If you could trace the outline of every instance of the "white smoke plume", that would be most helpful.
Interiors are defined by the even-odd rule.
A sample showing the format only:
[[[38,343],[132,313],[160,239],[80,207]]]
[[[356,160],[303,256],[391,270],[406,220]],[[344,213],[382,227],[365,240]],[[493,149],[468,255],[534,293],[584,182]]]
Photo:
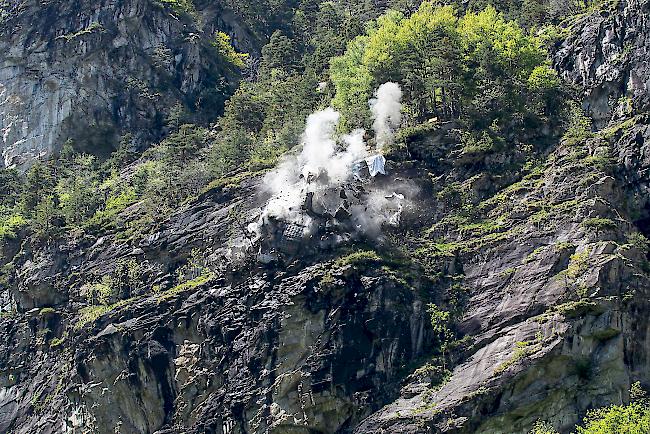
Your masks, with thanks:
[[[369,101],[370,108],[373,115],[373,129],[376,137],[377,147],[380,151],[387,145],[391,144],[394,136],[394,130],[401,124],[402,92],[400,86],[396,83],[392,82],[388,82],[381,85],[375,93],[375,97]]]
[[[341,115],[331,107],[312,114],[308,117],[302,139],[302,148],[299,154],[286,154],[276,168],[265,176],[263,189],[270,197],[262,211],[259,221],[248,226],[250,231],[261,234],[261,226],[271,217],[302,225],[307,232],[313,220],[302,208],[309,193],[320,194],[342,186],[353,178],[352,165],[370,155],[364,139],[365,130],[357,129],[337,140],[335,133]],[[374,120],[374,128],[379,149],[392,141],[393,131],[400,123],[401,97],[402,93],[397,83],[384,83],[377,91],[373,100],[369,101]],[[375,227],[377,221],[384,218],[378,216],[369,218]],[[357,207],[355,220],[363,220]],[[375,212],[375,206],[370,211]]]
[[[269,216],[308,226],[311,220],[301,209],[307,193],[341,185],[351,177],[350,168],[354,162],[367,156],[367,148],[363,138],[365,132],[361,128],[342,138],[345,148],[337,151],[337,144],[333,136],[340,117],[339,113],[330,108],[311,114],[308,118],[302,141],[303,145],[300,155],[286,155],[274,170],[264,177],[264,188],[271,196],[262,214],[262,219]]]

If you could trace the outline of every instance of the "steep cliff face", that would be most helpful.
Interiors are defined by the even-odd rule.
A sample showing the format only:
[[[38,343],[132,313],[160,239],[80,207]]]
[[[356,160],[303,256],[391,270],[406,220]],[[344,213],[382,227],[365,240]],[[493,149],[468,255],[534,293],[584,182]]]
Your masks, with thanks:
[[[504,227],[477,240],[476,233],[451,233],[461,244],[454,257],[463,267],[463,282],[471,296],[458,327],[469,343],[458,355],[459,364],[446,384],[433,389],[419,385],[421,394],[403,396],[364,421],[354,432],[478,432],[483,433],[528,432],[536,420],[549,420],[561,432],[571,432],[579,417],[590,408],[625,401],[631,383],[638,381],[646,385],[648,368],[647,325],[642,313],[648,309],[647,247],[637,241],[637,233],[647,234],[647,190],[645,145],[648,139],[647,92],[648,83],[647,46],[648,2],[619,2],[615,9],[585,15],[570,29],[571,35],[559,45],[554,59],[561,75],[580,89],[597,132],[565,141],[551,147],[539,168],[478,205],[487,219]]]
[[[430,350],[432,340],[425,305],[429,295],[418,292],[419,282],[401,280],[391,268],[379,268],[380,258],[351,256],[346,262],[328,260],[333,252],[291,263],[286,269],[247,262],[235,264],[227,262],[234,211],[251,206],[243,198],[255,192],[259,182],[250,179],[237,189],[212,191],[146,238],[123,243],[108,234],[103,238],[40,247],[15,257],[14,299],[19,316],[4,322],[3,335],[11,344],[2,348],[3,375],[2,430],[52,432],[86,430],[97,432],[155,432],[164,428],[177,432],[334,432],[354,426],[399,389],[399,381],[409,365]],[[105,275],[114,275],[124,258],[137,260],[139,281],[128,289],[128,296],[104,308],[83,307],[88,284]],[[206,252],[204,269],[187,271],[196,278],[175,286],[172,274],[193,248]]]
[[[650,102],[648,94],[650,83],[650,71],[647,64],[649,42],[648,2],[640,0],[620,2],[613,8],[586,15],[577,21],[570,30],[571,34],[557,48],[554,59],[565,80],[577,86],[584,91],[585,104],[590,114],[599,127],[606,125],[612,117],[622,119],[634,112],[639,113],[648,110]]]
[[[262,174],[241,174],[207,190],[161,224],[128,235],[117,230],[44,242],[34,239],[8,242],[1,263],[8,277],[0,296],[3,313],[0,329],[0,432],[197,433],[527,433],[537,420],[548,420],[561,432],[570,432],[588,409],[626,401],[633,381],[650,386],[649,302],[650,272],[646,235],[650,234],[648,79],[648,2],[632,0],[580,17],[556,48],[554,62],[562,77],[580,88],[596,131],[577,131],[561,139],[551,132],[538,148],[512,147],[478,156],[465,153],[453,122],[410,134],[388,160],[387,177],[364,184],[366,192],[408,180],[415,186],[411,206],[404,210],[402,229],[388,230],[384,237],[354,236],[324,249],[317,241],[268,264],[237,249],[243,227],[258,218],[265,197],[260,192]],[[95,107],[96,99],[83,99],[78,89],[103,89],[103,72],[134,70],[156,82],[158,68],[136,60],[117,62],[96,53],[92,85],[60,75],[58,86],[71,88],[48,91],[56,107],[69,96],[71,107]],[[201,40],[184,40],[173,70],[179,86],[167,89],[164,107],[202,87]],[[168,9],[141,18],[121,52],[144,44],[152,50],[183,33],[181,21],[168,21]],[[95,29],[50,43],[91,53],[90,46],[123,33]],[[453,312],[453,321],[433,330],[427,305],[433,302]],[[17,32],[11,42],[35,50],[44,37]],[[138,16],[142,3],[120,3],[118,16]],[[108,117],[137,129],[152,117]],[[141,211],[136,204],[122,212],[124,220],[135,220]],[[120,291],[104,295],[103,277],[111,278]],[[33,123],[50,132],[32,104]],[[103,111],[85,113],[99,126]],[[460,195],[471,204],[471,213],[457,204]],[[124,114],[143,103],[129,99]],[[21,62],[36,62],[39,56],[30,53]],[[19,66],[0,70],[27,74]],[[30,83],[29,92],[46,92]],[[10,79],[7,89],[25,78]],[[41,47],[45,60],[52,54]]]
[[[216,30],[232,33],[240,50],[253,50],[257,42],[241,26],[232,14],[213,4],[203,9],[190,8],[188,2],[134,1],[69,2],[53,1],[44,4],[38,1],[15,2],[5,9],[0,41],[0,119],[2,164],[6,166],[19,165],[49,154],[69,138],[85,145],[84,150],[105,156],[115,148],[122,134],[133,133],[134,145],[144,146],[164,134],[167,119],[176,112],[201,113],[202,121],[213,121],[237,80],[236,70],[221,58],[211,39]]]
[[[579,417],[589,409],[620,400],[635,380],[645,383],[648,362],[647,327],[641,313],[647,309],[647,262],[644,245],[636,245],[634,219],[638,210],[627,187],[638,188],[639,184],[625,185],[622,179],[631,175],[615,169],[621,162],[610,158],[643,136],[647,128],[645,119],[605,140],[599,136],[571,146],[564,143],[551,153],[541,169],[479,205],[488,209],[486,217],[503,225],[501,229],[481,235],[479,239],[458,235],[460,242],[454,258],[463,270],[462,282],[469,294],[466,311],[458,324],[467,346],[457,353],[459,364],[448,381],[437,389],[414,383],[411,388],[421,387],[421,393],[401,398],[367,419],[355,432],[420,432],[425,430],[451,432],[527,432],[537,420],[550,420],[563,432],[570,432]]]

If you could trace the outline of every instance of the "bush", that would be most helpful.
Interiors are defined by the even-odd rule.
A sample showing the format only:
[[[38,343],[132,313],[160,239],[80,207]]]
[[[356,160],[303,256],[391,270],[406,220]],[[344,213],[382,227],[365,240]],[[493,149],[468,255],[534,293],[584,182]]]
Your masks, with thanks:
[[[539,421],[534,425],[533,430],[529,433],[532,434],[558,434],[558,433],[550,423],[542,421]]]
[[[577,427],[577,434],[641,434],[650,432],[650,408],[646,402],[634,402],[626,406],[615,405],[589,412],[583,423],[583,426]]]
[[[137,198],[135,191],[132,187],[130,187],[120,192],[112,192],[106,201],[104,209],[96,212],[84,225],[85,228],[96,230],[103,230],[114,229],[119,226],[118,215],[129,206],[135,202]]]
[[[4,239],[12,239],[17,237],[17,232],[28,223],[21,214],[9,214],[11,215],[4,216],[0,215],[0,241]]]
[[[591,118],[588,117],[578,103],[570,102],[566,108],[566,115],[564,116],[567,120],[566,125],[566,130],[563,139],[568,146],[573,146],[586,140],[593,137]]]
[[[232,47],[230,36],[224,32],[218,31],[214,35],[212,44],[223,59],[230,64],[238,68],[244,68],[245,62],[249,55],[246,53],[239,53]]]
[[[168,7],[172,8],[175,12],[184,14],[189,15],[194,15],[196,12],[196,10],[192,0],[156,0],[161,4]]]

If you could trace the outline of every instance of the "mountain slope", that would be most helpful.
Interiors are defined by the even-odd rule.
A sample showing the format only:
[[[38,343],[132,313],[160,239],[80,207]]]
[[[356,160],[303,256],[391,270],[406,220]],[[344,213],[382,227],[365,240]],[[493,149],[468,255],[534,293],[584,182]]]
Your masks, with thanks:
[[[466,120],[453,118],[454,101],[433,98],[440,117],[401,130],[386,151],[386,176],[346,175],[340,185],[309,174],[299,181],[328,186],[301,198],[299,214],[313,224],[297,238],[291,217],[264,219],[274,197],[269,185],[281,181],[283,162],[303,160],[291,149],[275,170],[269,162],[250,161],[186,196],[167,215],[136,195],[116,212],[115,223],[66,226],[53,217],[54,236],[42,236],[40,227],[23,225],[2,239],[1,336],[6,345],[0,346],[0,432],[282,433],[529,433],[537,421],[548,421],[559,433],[571,432],[590,409],[629,402],[633,383],[648,387],[649,207],[647,142],[650,138],[647,91],[650,75],[643,55],[647,50],[648,1],[626,0],[599,6],[565,23],[550,51],[554,68],[583,104],[571,103],[532,132],[513,120],[503,138],[468,142]],[[178,138],[195,137],[183,130],[170,136],[167,146],[134,157],[109,177],[134,183],[155,163],[173,165],[158,154],[170,153],[185,166],[215,157]],[[257,119],[259,104],[283,106],[269,88],[260,98],[254,83],[246,83],[231,100],[226,119],[266,125],[257,129],[273,136],[273,120]],[[208,86],[183,62],[175,70],[178,85],[159,101],[163,111],[186,97],[182,82],[200,92]],[[278,83],[293,73],[268,68],[293,42],[277,33],[264,51],[261,70]],[[137,34],[179,35],[188,30],[164,7],[146,18],[156,25]],[[375,210],[401,196],[398,219],[372,232]],[[129,131],[151,131],[144,116],[110,120]],[[85,51],[88,37],[103,46],[108,34],[91,31],[65,41]],[[304,142],[315,136],[325,144],[331,137],[307,123]],[[135,59],[128,70],[147,77],[150,64]],[[198,71],[203,58],[191,39],[179,44],[180,53],[196,48]],[[97,90],[98,85],[64,79],[66,86]],[[32,40],[29,32],[21,31],[1,43]],[[331,86],[324,81],[314,91],[326,102]],[[409,87],[404,105],[410,109],[417,87]],[[330,15],[326,6],[321,6],[319,30]],[[210,138],[230,132],[221,127],[204,133]],[[140,49],[150,42],[131,39],[128,46]],[[101,111],[104,104],[88,98],[84,103]],[[309,86],[322,71],[304,73]],[[99,69],[103,73],[110,61],[99,55]],[[125,10],[151,7],[126,2]],[[60,129],[42,127],[57,140]],[[232,78],[217,62],[217,75]],[[418,116],[405,109],[405,123]],[[37,124],[46,121],[34,111]]]

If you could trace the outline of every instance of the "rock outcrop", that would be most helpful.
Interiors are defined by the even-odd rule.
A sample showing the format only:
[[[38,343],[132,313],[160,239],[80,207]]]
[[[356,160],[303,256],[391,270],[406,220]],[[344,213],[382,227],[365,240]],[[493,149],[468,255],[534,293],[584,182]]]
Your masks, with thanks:
[[[580,88],[596,129],[562,137],[552,132],[535,148],[516,144],[467,158],[453,122],[414,133],[389,157],[384,185],[407,180],[418,186],[400,229],[390,229],[383,238],[349,237],[339,244],[263,263],[256,260],[257,253],[235,248],[246,224],[259,217],[261,175],[239,176],[206,191],[159,225],[127,233],[116,230],[47,242],[27,238],[6,247],[0,264],[8,277],[0,294],[0,338],[7,344],[0,346],[0,432],[194,433],[527,433],[538,419],[550,421],[561,433],[570,432],[589,409],[627,400],[632,382],[650,387],[648,329],[650,278],[647,238],[650,233],[648,77],[648,2],[622,0],[614,8],[583,15],[568,31],[570,35],[555,48],[554,61],[562,77]],[[113,34],[95,29],[54,44],[72,44],[80,50]],[[202,80],[184,67],[172,68],[190,92]],[[175,36],[181,23],[159,24],[167,9],[149,19],[169,31],[156,34],[161,38]],[[450,315],[431,327],[431,302]],[[37,47],[42,36],[21,34],[20,46]],[[122,212],[125,220],[137,220],[137,204]],[[121,120],[138,129],[143,118],[127,117]],[[125,2],[124,18],[138,5]],[[111,279],[114,292],[105,293],[105,278]]]
[[[132,133],[132,145],[143,147],[164,135],[167,119],[200,112],[203,121],[213,121],[236,84],[237,72],[221,58],[210,40],[216,30],[232,33],[239,50],[254,50],[256,44],[231,13],[213,5],[200,9],[183,10],[180,6],[191,2],[158,2],[154,0],[49,2],[45,5],[38,1],[12,2],[12,7],[6,7],[0,31],[0,137],[1,166],[22,165],[56,151],[68,138],[84,144],[84,150],[103,156],[115,149],[123,134]]]
[[[630,0],[616,3],[613,8],[605,8],[593,13],[586,14],[570,26],[570,35],[559,44],[553,59],[565,80],[581,89],[584,93],[586,107],[597,125],[602,128],[613,118],[622,119],[634,112],[638,113],[647,111],[650,107],[650,67],[647,60],[650,48],[650,24],[648,17],[650,5],[646,0]]]

